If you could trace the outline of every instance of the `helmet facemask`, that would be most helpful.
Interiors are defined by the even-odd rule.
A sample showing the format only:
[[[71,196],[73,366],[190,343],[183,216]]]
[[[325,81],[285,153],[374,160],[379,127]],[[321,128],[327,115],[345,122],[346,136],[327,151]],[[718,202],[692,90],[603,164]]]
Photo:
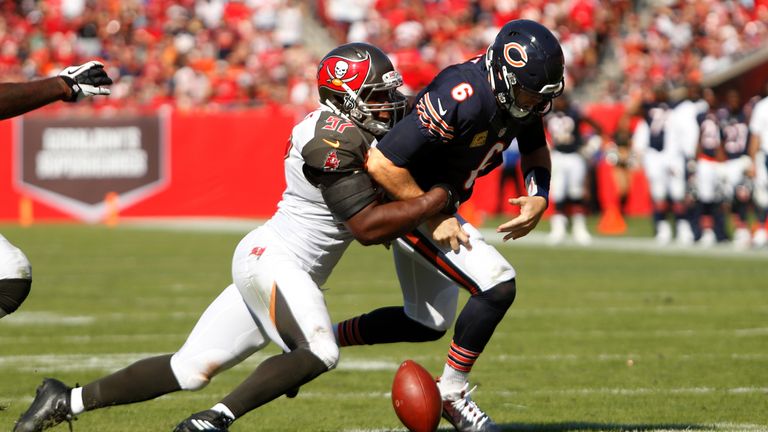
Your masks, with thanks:
[[[562,94],[564,87],[564,78],[558,83],[545,85],[539,90],[527,89],[520,84],[515,74],[507,69],[507,65],[499,65],[500,61],[493,62],[493,50],[489,47],[486,56],[486,66],[488,70],[490,83],[499,104],[509,112],[514,118],[524,118],[532,114],[545,115],[552,109],[552,100]]]
[[[382,136],[404,117],[407,109],[407,98],[396,89],[404,83],[401,76],[397,71],[389,71],[382,76],[382,82],[362,85],[360,90],[356,93],[348,88],[344,100],[344,106],[348,111],[352,120],[368,131],[376,136]]]
[[[338,47],[330,52],[321,62],[318,71],[318,86],[321,102],[332,109],[338,114],[348,118],[361,128],[379,137],[389,131],[393,125],[404,117],[407,107],[407,99],[396,89],[404,83],[401,76],[394,68],[387,56],[379,49],[371,45],[363,43],[352,43]]]

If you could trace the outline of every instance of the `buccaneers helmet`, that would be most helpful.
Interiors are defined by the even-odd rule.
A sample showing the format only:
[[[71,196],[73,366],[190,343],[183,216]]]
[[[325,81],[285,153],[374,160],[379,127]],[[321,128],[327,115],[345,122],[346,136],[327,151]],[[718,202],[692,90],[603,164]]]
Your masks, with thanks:
[[[549,30],[535,21],[521,19],[511,21],[504,25],[486,52],[485,63],[488,70],[490,82],[498,103],[517,119],[533,114],[545,115],[551,108],[551,101],[562,93],[564,88],[564,56],[559,42]]]
[[[402,76],[395,70],[387,55],[374,46],[366,43],[349,43],[338,47],[329,52],[320,62],[317,75],[318,88],[321,103],[328,106],[336,112],[347,116],[360,127],[377,136],[385,134],[393,125],[404,117],[407,105],[405,96],[396,89],[403,84]]]

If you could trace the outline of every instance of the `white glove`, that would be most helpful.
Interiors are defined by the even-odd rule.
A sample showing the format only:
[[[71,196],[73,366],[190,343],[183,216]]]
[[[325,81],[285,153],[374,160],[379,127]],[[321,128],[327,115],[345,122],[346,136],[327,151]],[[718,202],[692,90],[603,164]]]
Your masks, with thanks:
[[[109,95],[111,92],[109,88],[105,87],[113,83],[112,79],[108,76],[104,70],[104,65],[97,61],[91,61],[78,66],[68,66],[58,74],[72,90],[71,96],[63,101],[68,102],[76,102],[86,97],[97,95]]]

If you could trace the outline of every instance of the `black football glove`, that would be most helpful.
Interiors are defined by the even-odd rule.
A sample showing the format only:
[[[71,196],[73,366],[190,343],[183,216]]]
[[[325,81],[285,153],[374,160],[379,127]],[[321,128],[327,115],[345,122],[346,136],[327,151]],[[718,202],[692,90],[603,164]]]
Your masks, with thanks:
[[[109,95],[111,92],[109,88],[105,87],[113,83],[112,79],[108,76],[104,70],[104,65],[97,61],[91,61],[78,66],[70,66],[61,71],[59,75],[71,89],[72,93],[70,97],[63,100],[66,102],[76,102],[86,97],[97,95]]]

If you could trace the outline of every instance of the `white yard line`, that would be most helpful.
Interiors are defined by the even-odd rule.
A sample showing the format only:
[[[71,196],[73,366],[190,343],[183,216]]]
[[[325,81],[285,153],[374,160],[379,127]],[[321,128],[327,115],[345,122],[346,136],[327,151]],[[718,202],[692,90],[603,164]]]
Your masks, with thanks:
[[[616,251],[623,251],[644,253],[654,255],[680,255],[735,258],[744,258],[760,260],[768,260],[768,248],[757,250],[739,250],[730,245],[719,245],[709,248],[703,248],[697,245],[687,246],[680,246],[674,243],[666,246],[659,246],[652,237],[605,236],[595,235],[592,244],[588,246],[580,246],[569,238],[562,244],[555,246],[549,246],[547,239],[547,233],[540,230],[536,231],[521,239],[506,242],[502,241],[503,235],[491,228],[480,229],[487,242],[496,245],[504,245],[512,247],[522,246],[549,247],[563,249]],[[142,229],[176,231],[189,231],[219,233],[237,233],[244,234],[261,225],[265,221],[256,219],[222,218],[125,218],[118,227],[130,229]]]
[[[0,356],[0,367],[7,370],[16,370],[22,372],[50,373],[80,371],[97,371],[110,372],[123,368],[140,359],[161,355],[167,353],[135,353],[62,354],[12,355]],[[483,356],[487,361],[524,363],[537,362],[579,362],[586,363],[625,362],[631,359],[634,362],[655,361],[660,357],[656,354],[616,353],[600,353],[592,355],[582,355],[555,353],[543,355],[526,355],[504,354]],[[341,370],[366,372],[395,371],[402,360],[394,357],[383,357],[371,358],[351,356],[342,354],[341,360],[337,368]],[[673,361],[724,360],[748,362],[764,362],[768,360],[768,353],[696,353],[692,354],[671,354],[663,356],[665,360]],[[276,352],[255,353],[241,364],[247,368],[254,367]],[[412,358],[417,361],[427,361],[433,357],[416,356]]]

